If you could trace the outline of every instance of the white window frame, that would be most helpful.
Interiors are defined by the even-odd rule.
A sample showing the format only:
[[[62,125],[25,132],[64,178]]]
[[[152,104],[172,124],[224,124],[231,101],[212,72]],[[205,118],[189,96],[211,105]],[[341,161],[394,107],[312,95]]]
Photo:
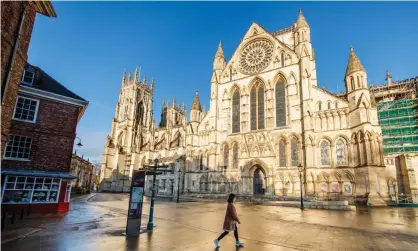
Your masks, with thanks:
[[[29,85],[33,85],[33,83],[35,79],[35,74],[37,74],[33,71],[29,70],[24,70],[23,74],[22,75],[21,83],[23,83]],[[32,81],[30,82],[26,82],[24,81],[26,73],[27,72],[31,73],[33,74]]]
[[[70,182],[68,182],[66,186],[66,189],[64,198],[64,202],[69,203],[71,198],[72,183]]]
[[[27,122],[36,123],[37,116],[39,107],[40,100],[35,99],[26,97],[24,96],[17,96],[15,105],[12,119],[14,120]],[[26,100],[35,101],[36,103],[36,107],[34,113],[35,113],[34,116],[33,120],[27,120],[23,119],[15,118],[16,110],[17,110],[17,106],[19,98],[28,99]]]
[[[10,134],[8,137],[6,145],[4,151],[3,155],[3,159],[8,160],[13,160],[26,161],[30,161],[30,158],[29,160],[32,145],[33,141],[33,138],[29,136],[25,136],[21,135]],[[9,142],[9,137],[12,136],[17,136],[22,137],[31,138],[31,144],[29,148],[29,153],[28,158],[9,157],[6,156],[7,149]]]
[[[49,177],[22,176],[7,175],[4,182],[1,197],[1,203],[4,204],[47,204],[58,203],[60,194],[62,180],[61,178]],[[3,202],[4,196],[5,191],[22,191],[20,190],[26,191],[30,191],[30,196],[28,202]],[[35,191],[44,192],[48,193],[46,197],[49,199],[50,192],[55,192],[57,193],[55,201],[33,201],[33,196]],[[42,188],[45,184],[45,179],[51,179],[51,183],[45,185],[50,185],[50,189],[35,189],[37,179],[42,179]],[[54,184],[54,180],[58,182],[58,190],[52,190],[52,185]],[[16,189],[16,183],[23,184],[23,189]],[[27,178],[32,178],[35,180],[31,183],[27,183]],[[24,182],[17,182],[18,178],[22,178],[26,178]],[[13,188],[6,188],[8,184],[14,184]],[[15,177],[15,181],[9,181],[10,177]],[[26,188],[26,185],[32,185],[32,188]]]

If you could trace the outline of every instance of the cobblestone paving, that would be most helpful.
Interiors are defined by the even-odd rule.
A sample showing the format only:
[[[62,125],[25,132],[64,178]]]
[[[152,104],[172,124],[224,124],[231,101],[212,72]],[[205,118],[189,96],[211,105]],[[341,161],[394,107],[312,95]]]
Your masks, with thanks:
[[[144,233],[137,237],[124,238],[123,234],[126,223],[127,195],[99,194],[88,201],[79,200],[72,202],[71,211],[64,218],[57,218],[50,222],[42,223],[43,230],[25,238],[2,245],[2,250],[62,250],[66,251],[97,250],[183,250],[187,251],[198,250],[214,250],[213,240],[220,234],[225,210],[225,203],[209,203],[193,202],[177,204],[165,201],[157,201],[155,212],[155,228],[153,233]],[[239,227],[240,236],[246,247],[241,250],[271,251],[276,250],[418,250],[418,209],[401,208],[363,209],[353,212],[335,212],[319,210],[307,210],[302,212],[296,208],[242,204],[236,204],[242,223]],[[231,234],[222,240],[220,250],[235,250],[234,239]],[[145,214],[141,225],[145,228],[148,218]],[[143,213],[148,214],[149,204],[145,203]],[[27,225],[40,223],[33,221]]]

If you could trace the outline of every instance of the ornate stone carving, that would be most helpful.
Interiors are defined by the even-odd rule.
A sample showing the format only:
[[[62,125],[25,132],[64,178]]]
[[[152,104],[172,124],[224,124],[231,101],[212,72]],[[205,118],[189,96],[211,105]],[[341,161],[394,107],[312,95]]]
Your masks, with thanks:
[[[265,69],[271,62],[274,48],[273,49],[273,44],[270,40],[264,39],[260,39],[262,40],[257,40],[247,45],[243,48],[241,52],[241,56],[239,60],[239,68],[242,73],[247,74],[252,74],[257,73]]]

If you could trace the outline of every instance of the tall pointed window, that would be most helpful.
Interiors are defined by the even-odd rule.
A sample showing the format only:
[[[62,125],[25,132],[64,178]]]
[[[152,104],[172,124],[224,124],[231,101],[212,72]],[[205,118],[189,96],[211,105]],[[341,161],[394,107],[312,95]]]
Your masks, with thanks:
[[[354,79],[352,76],[350,77],[351,87],[352,91],[356,90],[355,89]]]
[[[346,164],[346,151],[345,142],[341,139],[339,139],[336,143],[336,151],[337,165],[342,165]]]
[[[295,138],[292,138],[291,143],[291,162],[292,166],[298,166],[298,155],[297,146],[297,142]]]
[[[279,166],[281,167],[285,167],[286,165],[286,156],[285,143],[283,139],[281,141],[280,139],[279,146]]]
[[[265,129],[264,118],[264,87],[261,83],[257,83],[252,87],[250,96],[251,102],[251,130]]]
[[[232,131],[233,133],[238,132],[240,132],[240,94],[238,90],[235,90],[235,91],[232,98]]]
[[[323,140],[320,145],[321,161],[321,165],[330,165],[330,146],[328,142],[328,141]]]
[[[144,122],[144,106],[142,101],[138,104],[137,111],[137,120],[140,124],[144,124],[145,120]]]
[[[238,168],[238,145],[236,142],[233,147],[233,168],[236,169]]]
[[[225,145],[224,150],[224,165],[225,169],[227,169],[229,164],[229,149],[228,145]]]
[[[285,87],[284,83],[281,80],[277,82],[276,87],[275,93],[276,107],[276,125],[277,127],[284,126],[286,125],[286,121],[285,94]]]

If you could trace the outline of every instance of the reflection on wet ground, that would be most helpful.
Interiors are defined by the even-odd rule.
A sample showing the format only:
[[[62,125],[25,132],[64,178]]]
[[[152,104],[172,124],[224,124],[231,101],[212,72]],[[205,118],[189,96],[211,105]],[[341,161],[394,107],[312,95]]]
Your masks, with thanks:
[[[156,205],[154,222],[156,226],[152,234],[141,234],[139,238],[126,238],[122,235],[126,224],[126,216],[128,196],[119,194],[99,194],[88,201],[80,200],[72,202],[70,212],[64,217],[56,217],[51,221],[42,222],[44,230],[17,241],[2,245],[2,250],[126,250],[214,250],[213,240],[220,234],[225,213],[225,203],[191,202],[178,204],[167,200],[157,200]],[[239,227],[240,238],[245,244],[245,250],[401,250],[415,250],[418,245],[418,210],[413,208],[359,208],[355,211],[349,211],[301,210],[297,208],[236,203],[236,207],[242,223]],[[232,234],[221,241],[222,250],[236,250]],[[142,222],[143,229],[148,221],[149,203],[145,203],[143,211],[144,215]]]

